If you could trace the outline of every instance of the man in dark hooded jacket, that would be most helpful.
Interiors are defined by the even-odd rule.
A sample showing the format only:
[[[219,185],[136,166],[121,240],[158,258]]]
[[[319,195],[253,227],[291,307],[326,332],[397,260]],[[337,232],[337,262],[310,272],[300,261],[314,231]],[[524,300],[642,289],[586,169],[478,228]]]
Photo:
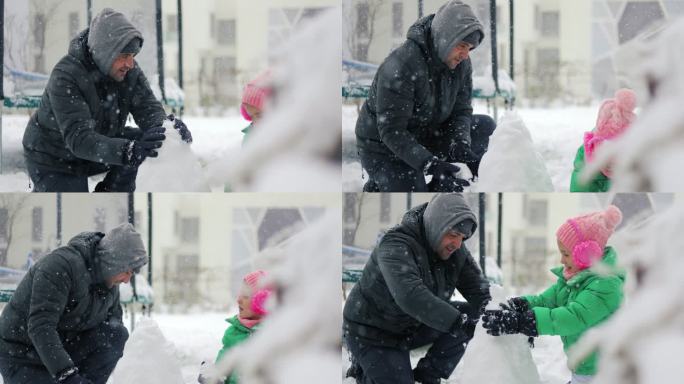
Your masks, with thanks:
[[[362,107],[356,125],[357,144],[362,165],[370,177],[363,191],[403,192],[414,191],[461,191],[469,182],[456,177],[460,170],[453,162],[467,163],[473,175],[477,175],[480,160],[488,148],[489,137],[495,129],[495,122],[489,116],[472,114],[472,67],[468,52],[478,46],[484,37],[483,28],[469,6],[458,1],[452,0],[442,6],[437,13],[420,19],[409,29],[406,41],[389,55],[380,66],[372,83],[368,98]],[[427,175],[432,177],[430,184],[426,184]]]
[[[134,192],[137,167],[148,157],[155,157],[165,138],[163,124],[166,112],[154,95],[146,78],[133,57],[141,50],[143,42],[142,34],[119,12],[106,8],[94,18],[89,28],[83,31],[71,41],[68,53],[54,67],[37,111],[33,114],[24,133],[23,142],[26,164],[35,192],[88,192],[87,177],[109,171],[103,182],[96,187],[96,191]],[[174,124],[186,141],[192,141],[189,129],[177,118]],[[129,128],[124,126],[130,113],[140,129]]]
[[[132,275],[149,261],[141,237],[130,224],[122,224],[106,234],[95,232],[83,232],[71,239],[67,246],[60,247],[44,257],[31,267],[18,286],[15,293],[0,316],[0,372],[5,384],[53,383],[74,384],[105,384],[118,361],[122,356],[128,333],[122,322],[122,310],[120,305],[118,284],[128,282]]]
[[[431,202],[412,209],[405,214],[401,223],[388,231],[373,251],[358,282],[351,291],[344,307],[344,333],[346,345],[352,356],[352,367],[348,373],[362,384],[390,384],[439,383],[440,378],[449,378],[465,351],[465,344],[472,338],[475,325],[484,306],[490,299],[488,283],[463,243],[476,229],[476,218],[460,194],[442,194],[434,197]],[[431,343],[433,345],[412,372],[409,351]],[[459,291],[468,302],[454,302],[450,300],[455,290]]]

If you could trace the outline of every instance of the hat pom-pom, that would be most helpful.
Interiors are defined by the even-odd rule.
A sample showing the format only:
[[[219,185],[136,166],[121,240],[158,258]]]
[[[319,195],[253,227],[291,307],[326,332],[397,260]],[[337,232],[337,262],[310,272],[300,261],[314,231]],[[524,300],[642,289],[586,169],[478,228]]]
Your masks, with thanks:
[[[619,109],[630,112],[633,111],[636,106],[636,95],[633,91],[629,89],[623,88],[615,92],[615,100],[617,105]]]
[[[619,208],[614,205],[609,205],[603,214],[604,219],[609,229],[614,229],[618,225],[619,225],[623,218],[622,213]]]

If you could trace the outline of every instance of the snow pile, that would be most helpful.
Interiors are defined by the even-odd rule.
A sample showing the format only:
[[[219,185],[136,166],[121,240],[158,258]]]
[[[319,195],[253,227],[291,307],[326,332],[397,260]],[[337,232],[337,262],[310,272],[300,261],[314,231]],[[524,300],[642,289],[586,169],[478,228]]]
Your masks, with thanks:
[[[487,334],[481,323],[477,324],[474,337],[469,344],[460,364],[461,368],[458,383],[516,384],[537,384],[541,382],[527,342],[527,336],[519,335],[504,335],[496,337]],[[492,285],[490,289],[492,300],[488,305],[487,309],[501,309],[498,304],[506,300],[503,288],[497,285]]]
[[[680,43],[684,38],[684,18],[667,28],[657,40],[646,42],[640,55],[643,60],[641,75],[642,88],[649,90],[648,99],[634,124],[621,138],[597,151],[596,161],[591,167],[587,167],[587,177],[612,160],[614,173],[612,187],[613,191],[660,191],[667,192],[684,190],[684,178],[677,177],[684,162],[684,110],[681,106],[684,98],[684,45]],[[643,100],[647,95],[645,93],[638,96]]]
[[[251,135],[229,176],[231,185],[237,190],[268,191],[322,191],[339,192],[341,175],[341,117],[340,112],[341,96],[340,92],[341,74],[341,12],[339,7],[334,7],[303,27],[277,55],[273,69],[274,97],[258,127]]]
[[[554,190],[552,182],[542,157],[536,149],[529,132],[520,116],[515,112],[507,112],[500,119],[494,132],[490,138],[489,148],[482,159],[479,170],[479,180],[472,190],[479,192],[550,192]]]
[[[136,325],[125,346],[123,356],[119,361],[109,381],[112,384],[184,384],[178,361],[168,352],[173,350],[173,345],[167,341],[155,321],[149,318],[142,318]]]
[[[272,265],[270,282],[276,286],[278,301],[271,313],[262,324],[262,328],[245,342],[227,353],[218,368],[224,372],[235,370],[241,374],[241,382],[253,384],[326,383],[339,382],[342,315],[340,302],[334,298],[340,297],[341,266],[340,251],[341,213],[339,209],[330,210],[319,222],[313,224],[278,248],[261,257],[272,259],[267,264]]]
[[[140,165],[136,181],[136,191],[143,192],[209,192],[210,188],[203,169],[196,155],[192,150],[189,144],[182,141],[180,134],[173,126],[173,122],[166,119],[162,125],[166,128],[164,144],[159,150],[159,156],[155,158],[148,158]]]
[[[600,352],[599,368],[593,384],[655,384],[680,382],[684,375],[681,353],[684,348],[684,284],[680,273],[684,268],[684,257],[680,254],[684,246],[684,237],[680,235],[684,224],[684,206],[680,205],[663,214],[655,216],[641,227],[628,228],[615,235],[614,243],[620,251],[620,261],[631,273],[626,281],[628,285],[628,299],[623,305],[607,322],[586,334],[571,351],[570,363],[575,364],[597,347]]]

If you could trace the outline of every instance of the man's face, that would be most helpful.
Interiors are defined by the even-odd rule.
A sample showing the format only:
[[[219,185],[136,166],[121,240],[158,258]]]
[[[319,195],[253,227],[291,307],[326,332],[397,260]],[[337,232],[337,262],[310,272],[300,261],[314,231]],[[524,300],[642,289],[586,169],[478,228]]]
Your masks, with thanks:
[[[448,260],[453,252],[457,250],[461,247],[464,240],[464,235],[454,230],[449,230],[443,237],[440,243],[439,248],[437,252],[440,259],[444,260]]]
[[[135,65],[134,54],[120,54],[114,61],[111,69],[109,74],[114,80],[118,82],[122,82],[129,70],[133,69]]]
[[[473,48],[473,45],[464,42],[460,42],[457,46],[454,47],[447,57],[446,64],[450,69],[454,69],[464,60],[468,59],[470,50]]]
[[[133,274],[133,270],[128,270],[130,271],[123,272],[116,275],[108,279],[107,279],[106,283],[108,288],[112,288],[116,285],[123,283],[129,283],[130,280]]]

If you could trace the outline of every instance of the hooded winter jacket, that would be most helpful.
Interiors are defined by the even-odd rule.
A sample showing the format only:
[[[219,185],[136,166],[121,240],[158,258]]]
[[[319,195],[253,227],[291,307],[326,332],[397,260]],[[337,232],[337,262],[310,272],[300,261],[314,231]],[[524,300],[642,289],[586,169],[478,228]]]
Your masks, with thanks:
[[[580,182],[580,176],[586,165],[584,146],[580,146],[576,154],[573,165],[574,165],[573,171],[571,177],[570,192],[606,192],[610,189],[611,183],[610,179],[600,172],[589,181],[585,183]]]
[[[455,46],[454,42],[462,40],[468,34],[476,30],[484,36],[482,26],[468,5],[453,1],[445,4],[445,11],[459,22],[440,24],[436,31],[432,26],[435,15],[430,15],[420,19],[409,29],[406,41],[389,55],[380,66],[371,85],[368,98],[361,109],[355,129],[359,150],[397,157],[415,169],[422,171],[428,160],[435,156],[447,160],[450,145],[456,141],[471,142],[470,132],[472,112],[472,70],[470,58],[464,61],[451,71],[440,56],[445,47]]]
[[[126,121],[130,112],[140,129],[144,130],[161,125],[166,115],[161,103],[156,99],[144,74],[137,64],[127,74],[122,82],[117,82],[108,75],[114,59],[131,40],[143,37],[122,14],[106,8],[93,21],[91,27],[97,33],[91,33],[91,29],[84,30],[71,41],[68,54],[55,65],[41,100],[41,105],[31,118],[24,133],[23,142],[26,161],[50,170],[77,175],[87,176],[107,171],[107,165],[123,165],[123,148],[130,142],[124,136]]]
[[[563,266],[551,270],[558,278],[557,282],[539,295],[523,296],[529,303],[534,313],[539,335],[560,335],[566,352],[587,330],[598,325],[610,317],[619,307],[623,297],[624,272],[616,270],[610,274],[601,274],[590,268],[581,271],[566,281],[563,275]],[[597,353],[595,352],[575,368],[574,373],[581,375],[595,375],[597,365]],[[612,268],[616,268],[617,256],[612,247],[606,247],[602,260],[603,265]]]
[[[0,357],[18,363],[42,365],[54,376],[75,365],[64,347],[63,341],[77,337],[80,333],[95,328],[103,322],[118,323],[123,327],[118,285],[108,289],[102,273],[102,262],[99,258],[112,253],[103,249],[100,243],[105,234],[97,232],[83,232],[71,239],[67,245],[56,249],[32,266],[20,283],[10,301],[0,316]],[[131,269],[139,265],[139,256],[129,255]]]
[[[464,244],[446,260],[441,260],[430,244],[431,232],[442,233],[462,220],[475,218],[459,194],[438,195],[440,199],[452,200],[453,204],[444,204],[441,214],[433,217],[434,222],[429,226],[425,222],[428,203],[409,210],[404,216],[401,223],[388,231],[373,251],[358,282],[351,291],[344,307],[344,326],[346,331],[368,344],[396,348],[407,348],[411,337],[421,325],[425,325],[442,332],[449,332],[461,313],[449,302],[454,290],[458,290],[469,303],[473,311],[471,315],[485,302],[489,300],[489,285]]]

